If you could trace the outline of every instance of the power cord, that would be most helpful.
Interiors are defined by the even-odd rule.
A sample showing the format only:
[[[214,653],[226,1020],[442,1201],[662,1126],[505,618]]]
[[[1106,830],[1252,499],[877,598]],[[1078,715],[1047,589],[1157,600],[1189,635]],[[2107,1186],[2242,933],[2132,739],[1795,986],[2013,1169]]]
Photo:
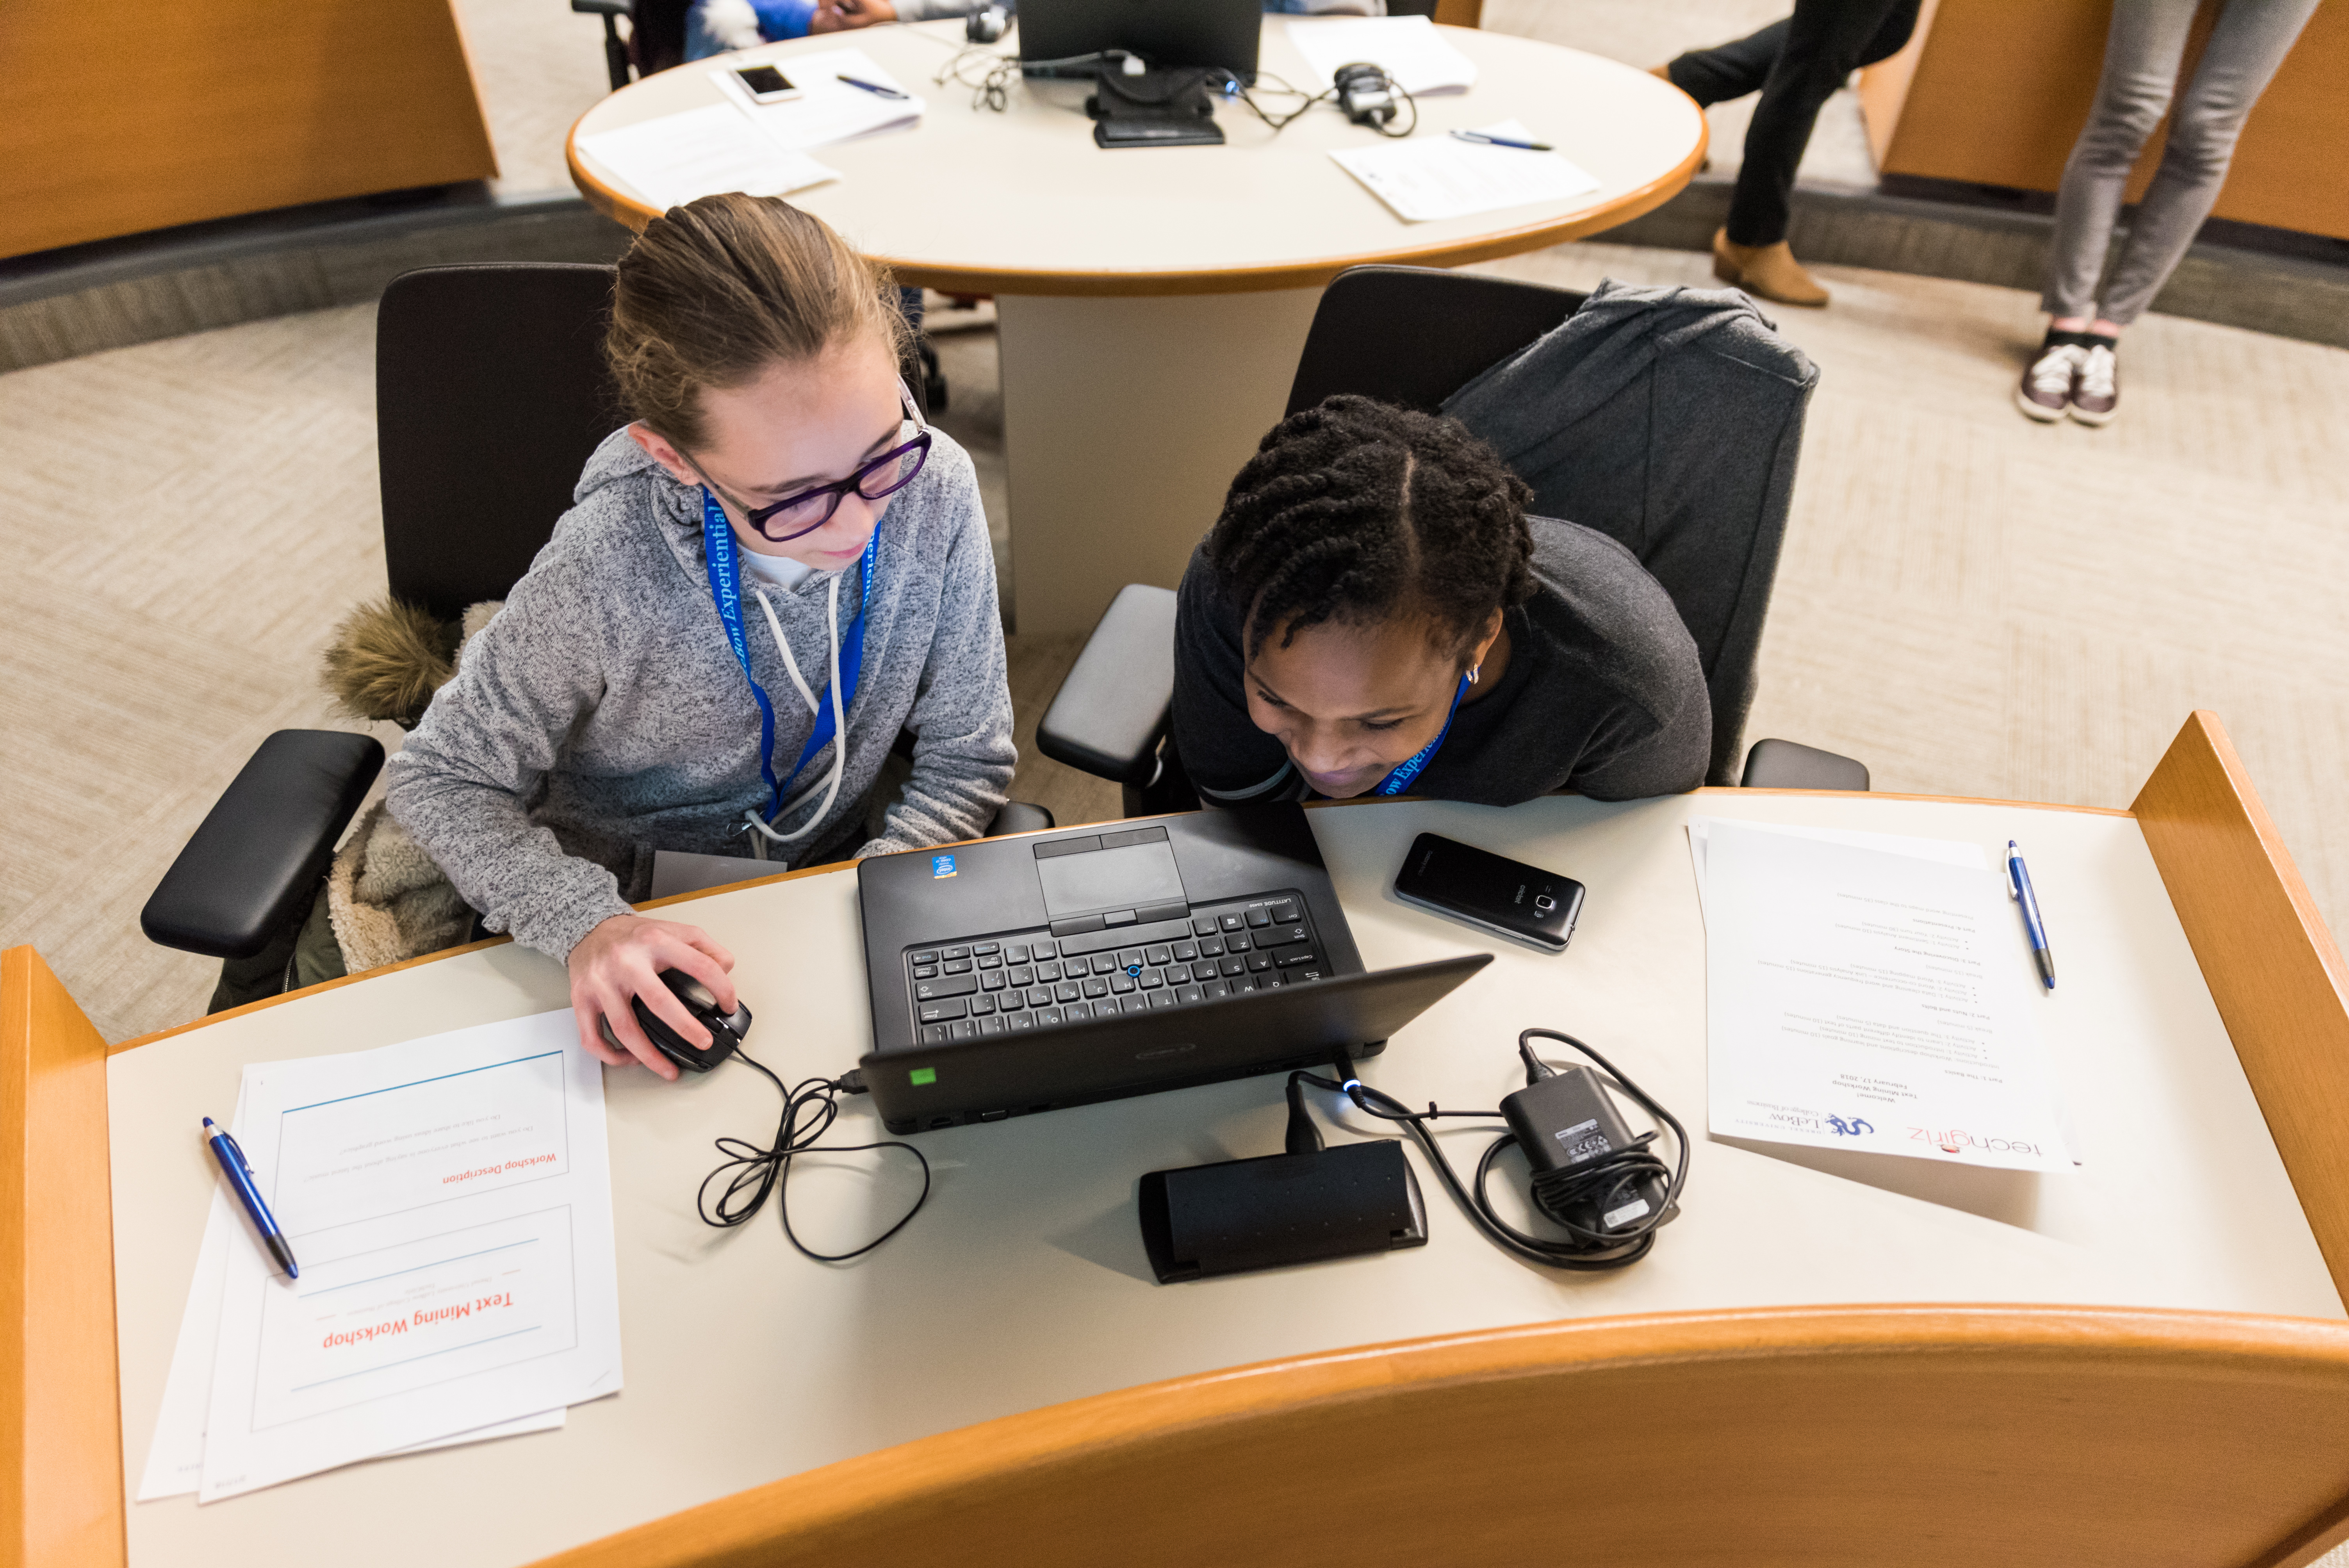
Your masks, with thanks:
[[[1454,1111],[1430,1105],[1423,1113],[1360,1081],[1344,1054],[1337,1055],[1338,1081],[1299,1071],[1290,1077],[1292,1152],[1299,1109],[1298,1081],[1342,1093],[1368,1115],[1402,1124],[1420,1145],[1454,1200],[1498,1247],[1541,1266],[1588,1272],[1623,1267],[1647,1255],[1661,1225],[1675,1218],[1688,1168],[1689,1141],[1682,1123],[1593,1047],[1568,1035],[1544,1027],[1523,1030],[1517,1047],[1527,1071],[1527,1088],[1503,1103],[1519,1102],[1516,1111]],[[1530,1185],[1534,1206],[1568,1233],[1564,1240],[1534,1235],[1509,1224],[1495,1209],[1487,1190],[1495,1161],[1511,1147],[1524,1148],[1535,1171]],[[1445,1118],[1506,1119],[1513,1129],[1490,1145],[1478,1163],[1473,1187],[1464,1184],[1425,1124]],[[1603,1099],[1602,1081],[1619,1087],[1674,1136],[1678,1158],[1670,1168],[1650,1150],[1657,1132],[1628,1136]],[[1560,1074],[1533,1052],[1532,1039],[1558,1040],[1590,1059],[1605,1076],[1585,1087],[1559,1082]],[[1547,1129],[1541,1110],[1526,1105],[1537,1089],[1547,1101],[1566,1096],[1605,1114]],[[1567,1152],[1526,1149],[1525,1133],[1542,1125]]]
[[[1320,103],[1340,99],[1346,84],[1336,85],[1315,95],[1290,86],[1273,73],[1259,70],[1254,88],[1242,85],[1236,76],[1226,76],[1225,93],[1244,104],[1277,134]],[[1355,115],[1350,117],[1385,138],[1403,138],[1416,130],[1418,117],[1415,99],[1390,78],[1382,78],[1384,88],[1410,109],[1410,119],[1400,129],[1394,129],[1391,106],[1385,117]],[[1278,97],[1293,97],[1304,100],[1294,108],[1277,115],[1257,102],[1255,94],[1259,90]]]
[[[1031,72],[1053,73],[1122,62],[1133,57],[1124,50],[1112,50],[1049,60],[1025,61],[1016,55],[1006,55],[982,46],[960,48],[936,72],[933,79],[936,85],[957,84],[972,89],[971,108],[1007,112],[1011,89]],[[976,79],[969,74],[973,67],[983,67]]]
[[[719,1151],[729,1158],[706,1178],[697,1195],[697,1207],[704,1222],[715,1228],[733,1228],[750,1221],[774,1191],[785,1233],[792,1246],[812,1261],[840,1263],[873,1251],[905,1227],[924,1205],[930,1191],[931,1171],[925,1156],[910,1143],[893,1140],[859,1145],[820,1147],[817,1141],[829,1130],[839,1112],[837,1096],[867,1093],[861,1072],[852,1072],[838,1079],[811,1078],[788,1088],[773,1071],[738,1048],[733,1056],[770,1079],[783,1097],[783,1107],[775,1144],[763,1148],[742,1139],[721,1137],[715,1140]],[[903,1216],[879,1236],[853,1251],[831,1255],[814,1251],[798,1238],[791,1222],[786,1191],[792,1160],[806,1154],[863,1151],[898,1148],[912,1153],[922,1168],[922,1191]],[[709,1187],[733,1172],[713,1205],[709,1199]]]

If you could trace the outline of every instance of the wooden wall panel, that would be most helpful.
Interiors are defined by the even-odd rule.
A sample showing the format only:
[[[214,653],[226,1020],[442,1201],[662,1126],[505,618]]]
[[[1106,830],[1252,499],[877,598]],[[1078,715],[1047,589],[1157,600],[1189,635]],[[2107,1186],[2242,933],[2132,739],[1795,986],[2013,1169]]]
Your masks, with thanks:
[[[0,954],[0,1568],[121,1568],[126,1553],[106,1106],[106,1043],[33,948],[23,945]]]
[[[2095,98],[2113,0],[2039,0],[2027,6],[2002,0],[1940,0],[1922,17],[1913,48],[1863,73],[1861,95],[1880,171],[2053,193]],[[2245,126],[2215,217],[2349,239],[2349,96],[2340,86],[2349,68],[2349,4],[2322,4]],[[2180,69],[2180,91],[2189,80],[2217,13],[2219,0],[2203,0]],[[2167,119],[2150,137],[2127,189],[2130,201],[2141,194],[2158,162],[2168,129]]]
[[[2349,969],[2215,714],[2194,713],[2132,806],[2336,1285],[2349,1299]]]
[[[221,0],[144,7],[131,14],[79,0],[8,0],[0,6],[0,58],[7,68],[6,110],[0,114],[0,257],[279,207],[494,176],[496,164],[450,0]]]

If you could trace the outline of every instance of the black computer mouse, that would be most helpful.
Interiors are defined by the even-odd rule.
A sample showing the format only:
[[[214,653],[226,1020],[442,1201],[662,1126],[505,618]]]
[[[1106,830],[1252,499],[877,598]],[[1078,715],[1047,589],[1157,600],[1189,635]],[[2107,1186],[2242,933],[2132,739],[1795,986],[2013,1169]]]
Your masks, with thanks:
[[[723,1012],[707,985],[682,971],[669,968],[658,975],[699,1023],[709,1030],[712,1043],[705,1048],[689,1045],[638,998],[631,998],[636,1019],[657,1048],[683,1069],[706,1073],[730,1057],[744,1040],[753,1018],[747,1005],[740,1005],[731,1016]],[[607,1043],[619,1046],[606,1020],[598,1025]]]

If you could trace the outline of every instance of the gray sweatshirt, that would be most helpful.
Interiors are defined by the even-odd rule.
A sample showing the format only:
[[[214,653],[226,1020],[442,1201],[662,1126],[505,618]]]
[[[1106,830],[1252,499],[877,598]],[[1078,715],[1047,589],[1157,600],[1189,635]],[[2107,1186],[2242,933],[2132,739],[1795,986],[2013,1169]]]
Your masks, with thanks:
[[[714,606],[706,573],[698,490],[678,484],[621,430],[597,448],[552,537],[389,765],[388,809],[434,859],[487,924],[562,961],[594,926],[648,894],[655,850],[749,855],[744,813],[768,810],[758,755],[761,715]],[[980,836],[1005,799],[1016,756],[991,549],[970,459],[948,437],[936,432],[923,472],[892,499],[881,525],[860,682],[846,714],[848,743],[842,786],[816,832],[769,852],[801,866],[839,858],[862,836],[868,794],[901,729],[916,734],[911,776],[861,856]],[[810,688],[822,696],[831,672],[827,575],[783,591],[745,574],[742,611],[753,672],[775,707],[774,772],[783,781],[813,728],[751,588],[764,589]],[[812,799],[777,823],[785,831],[802,827],[821,800],[834,755],[828,744],[784,789],[789,801],[817,787]],[[840,575],[839,626],[845,636],[862,595],[854,568]]]

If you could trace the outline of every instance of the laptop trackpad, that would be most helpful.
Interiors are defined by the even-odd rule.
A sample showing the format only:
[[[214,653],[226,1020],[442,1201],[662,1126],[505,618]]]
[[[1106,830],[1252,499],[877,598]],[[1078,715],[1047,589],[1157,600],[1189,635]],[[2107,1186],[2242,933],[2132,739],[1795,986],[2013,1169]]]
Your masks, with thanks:
[[[1185,894],[1171,844],[1161,835],[1154,841],[1135,842],[1037,858],[1036,866],[1047,908],[1054,921],[1096,911],[1185,902]]]

